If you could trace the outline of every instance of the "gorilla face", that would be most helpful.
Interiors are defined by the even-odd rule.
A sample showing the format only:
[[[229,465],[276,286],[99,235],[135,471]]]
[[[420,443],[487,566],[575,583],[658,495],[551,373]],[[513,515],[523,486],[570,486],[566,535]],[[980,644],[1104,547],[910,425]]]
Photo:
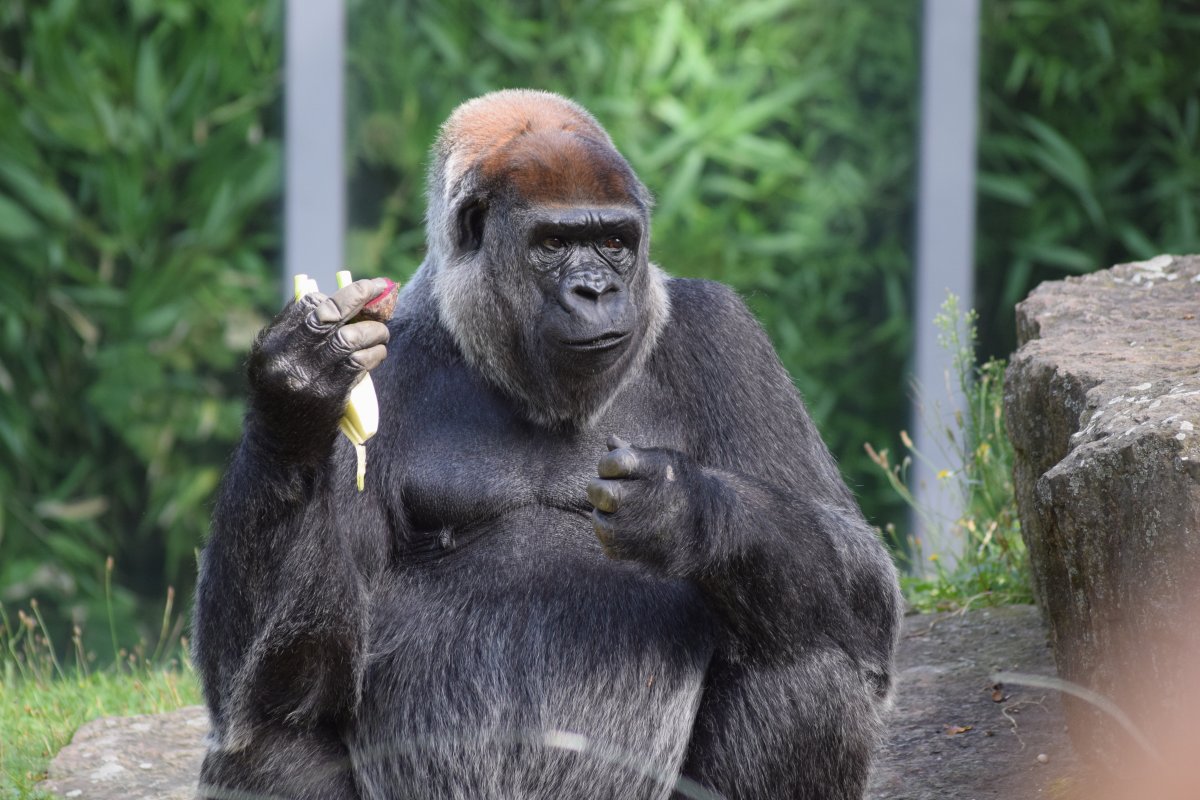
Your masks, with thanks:
[[[463,353],[482,373],[519,402],[534,421],[552,425],[586,425],[602,413],[628,376],[643,362],[667,315],[661,273],[647,261],[645,212],[632,204],[590,203],[571,205],[532,203],[520,197],[494,197],[484,210],[466,214],[477,233],[465,233],[466,250],[454,270],[461,280],[474,274],[474,291],[447,291],[444,309],[453,318],[465,318],[467,302],[471,304],[470,319],[475,332],[486,331],[486,337],[460,338],[469,342]],[[471,240],[478,236],[479,245],[472,250]],[[452,283],[448,269],[445,283]]]
[[[637,247],[642,235],[640,221],[633,212],[618,207],[547,209],[537,214],[529,231],[526,257],[543,299],[536,327],[548,360],[555,362],[564,373],[600,374],[621,362],[639,333],[636,301],[632,300],[628,280],[637,265]]]
[[[456,222],[441,239],[449,253],[430,252],[437,265],[433,279],[440,315],[470,364],[517,402],[531,420],[547,426],[586,426],[598,419],[625,382],[645,361],[669,315],[664,275],[648,259],[649,195],[611,143],[587,131],[521,130],[505,146],[470,165],[452,185],[448,216]]]

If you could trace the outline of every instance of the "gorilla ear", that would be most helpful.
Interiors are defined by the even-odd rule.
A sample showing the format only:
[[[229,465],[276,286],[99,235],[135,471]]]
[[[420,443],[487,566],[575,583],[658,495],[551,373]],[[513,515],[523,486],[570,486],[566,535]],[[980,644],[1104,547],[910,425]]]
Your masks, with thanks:
[[[460,208],[458,216],[458,243],[460,248],[465,251],[475,251],[481,246],[483,237],[487,210],[488,206],[483,198],[475,197],[463,204]]]

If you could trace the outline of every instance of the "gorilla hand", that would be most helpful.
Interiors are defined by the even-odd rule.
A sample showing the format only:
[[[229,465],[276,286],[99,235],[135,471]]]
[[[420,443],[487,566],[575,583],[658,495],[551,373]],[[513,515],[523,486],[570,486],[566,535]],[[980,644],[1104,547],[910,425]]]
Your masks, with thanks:
[[[695,511],[692,499],[698,469],[685,454],[673,450],[635,447],[615,436],[610,436],[607,442],[609,451],[598,463],[598,476],[588,483],[587,496],[594,509],[592,513],[593,527],[607,555],[619,559],[637,559],[672,572],[678,547],[689,539],[695,526]]]
[[[323,457],[330,452],[349,391],[361,374],[379,365],[385,357],[389,332],[385,324],[375,321],[348,322],[373,298],[388,287],[385,279],[355,281],[330,296],[313,292],[289,304],[257,338],[249,355],[248,370],[251,412],[247,420],[247,430],[255,432],[269,450],[292,461],[312,461]]]

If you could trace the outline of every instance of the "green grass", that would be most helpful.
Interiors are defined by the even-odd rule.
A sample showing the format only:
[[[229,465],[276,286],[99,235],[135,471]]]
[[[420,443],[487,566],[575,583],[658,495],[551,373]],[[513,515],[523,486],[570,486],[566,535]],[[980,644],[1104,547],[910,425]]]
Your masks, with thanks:
[[[119,672],[112,668],[88,674],[75,670],[46,679],[22,677],[11,661],[5,660],[6,674],[0,683],[0,797],[27,799],[49,797],[38,786],[52,757],[65,745],[80,726],[90,720],[102,717],[157,713],[200,702],[199,689],[193,674],[187,669],[164,667],[140,667]]]
[[[885,475],[894,491],[911,507],[926,529],[936,526],[946,528],[961,542],[959,558],[953,568],[947,568],[937,552],[928,555],[929,566],[907,563],[902,583],[908,605],[922,612],[958,610],[974,606],[1033,602],[1027,552],[1021,534],[1012,478],[1012,446],[1008,439],[1003,409],[1005,363],[995,358],[977,366],[977,317],[974,311],[961,312],[957,298],[950,294],[934,323],[940,330],[939,342],[953,357],[955,379],[966,402],[962,413],[956,415],[953,428],[931,427],[944,435],[939,449],[955,462],[938,473],[938,480],[956,483],[965,502],[962,516],[954,520],[940,519],[916,500],[909,471],[913,461],[926,459],[903,431],[900,436],[908,452],[894,464],[887,450],[865,447],[870,458]],[[888,525],[885,532],[897,545],[898,553],[920,553],[920,543],[900,536],[894,523]]]

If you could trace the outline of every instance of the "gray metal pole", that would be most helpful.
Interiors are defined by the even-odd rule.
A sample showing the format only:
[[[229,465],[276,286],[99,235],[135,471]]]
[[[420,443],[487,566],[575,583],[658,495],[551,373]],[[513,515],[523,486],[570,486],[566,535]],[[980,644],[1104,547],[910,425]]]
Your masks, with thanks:
[[[335,289],[335,274],[343,265],[346,198],[344,171],[344,106],[343,95],[345,16],[343,0],[288,0],[285,13],[285,275],[283,297],[291,298],[294,275],[304,272],[318,281],[322,291],[329,293]]]
[[[929,555],[936,553],[943,567],[953,567],[962,553],[963,541],[954,535],[953,523],[962,515],[963,499],[953,480],[938,480],[939,471],[956,467],[943,444],[945,428],[956,430],[954,414],[965,406],[953,375],[952,355],[939,347],[933,321],[949,290],[959,297],[961,309],[973,308],[976,143],[978,107],[979,0],[925,0],[922,43],[922,82],[915,326],[916,336],[916,365],[913,422],[915,446],[931,463],[914,463],[917,502],[931,513],[913,516],[914,528],[921,542],[918,570],[930,571]]]

